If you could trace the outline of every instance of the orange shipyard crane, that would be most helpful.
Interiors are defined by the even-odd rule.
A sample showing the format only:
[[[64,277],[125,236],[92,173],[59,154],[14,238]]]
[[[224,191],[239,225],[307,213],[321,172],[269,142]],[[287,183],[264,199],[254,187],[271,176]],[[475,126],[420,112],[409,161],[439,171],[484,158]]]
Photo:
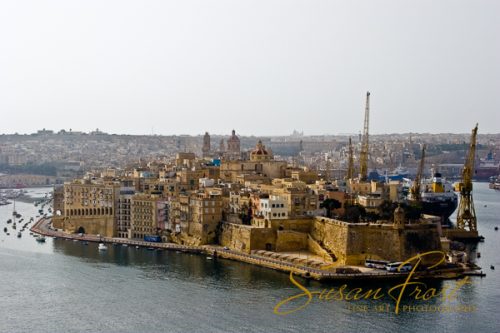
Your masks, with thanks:
[[[422,148],[421,155],[421,157],[419,166],[415,179],[411,188],[411,192],[412,196],[415,201],[420,202],[422,198],[421,193],[421,184],[423,172],[424,172],[425,158],[426,145],[424,144]]]
[[[362,145],[360,155],[360,181],[366,181],[368,173],[368,165],[369,143],[369,110],[370,92],[367,92],[366,97],[366,102],[364,120],[364,126],[362,140]]]
[[[477,232],[477,220],[473,200],[472,191],[473,187],[472,180],[474,168],[476,145],[476,141],[478,126],[476,123],[476,127],[472,131],[469,150],[465,161],[462,173],[462,181],[459,185],[460,191],[460,201],[457,216],[457,229],[466,230],[473,232]]]

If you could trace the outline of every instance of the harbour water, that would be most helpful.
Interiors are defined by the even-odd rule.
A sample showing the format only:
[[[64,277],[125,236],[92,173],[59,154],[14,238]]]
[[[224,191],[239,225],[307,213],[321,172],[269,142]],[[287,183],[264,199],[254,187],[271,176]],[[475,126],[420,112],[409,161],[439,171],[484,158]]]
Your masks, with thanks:
[[[498,313],[500,306],[500,260],[498,256],[500,232],[494,230],[494,226],[500,226],[500,191],[489,190],[487,183],[476,183],[474,189],[479,232],[487,239],[477,248],[481,255],[478,263],[488,275],[484,278],[472,277],[470,283],[458,288],[455,301],[447,301],[437,297],[425,302],[414,301],[410,298],[405,299],[404,304],[428,304],[437,307],[448,304],[473,307],[473,311],[405,311],[394,314],[394,300],[388,299],[381,301],[364,300],[355,302],[313,299],[307,307],[286,316],[275,315],[272,310],[278,302],[300,292],[291,282],[287,274],[228,260],[212,260],[200,255],[142,249],[110,245],[108,251],[98,251],[97,245],[49,238],[45,243],[37,243],[27,229],[19,239],[16,232],[6,222],[12,215],[13,205],[0,206],[0,332],[327,332],[473,332],[499,332]],[[26,221],[37,215],[38,208],[31,203],[16,202],[16,209]],[[299,280],[311,291],[340,287],[336,285]],[[428,285],[441,291],[456,285],[457,281],[444,281]],[[42,198],[47,189],[28,189],[29,195]],[[389,304],[389,311],[371,311],[374,304]],[[3,232],[5,225],[9,229],[10,237]],[[361,283],[357,287],[374,288]],[[496,266],[497,270],[490,270],[490,265]]]

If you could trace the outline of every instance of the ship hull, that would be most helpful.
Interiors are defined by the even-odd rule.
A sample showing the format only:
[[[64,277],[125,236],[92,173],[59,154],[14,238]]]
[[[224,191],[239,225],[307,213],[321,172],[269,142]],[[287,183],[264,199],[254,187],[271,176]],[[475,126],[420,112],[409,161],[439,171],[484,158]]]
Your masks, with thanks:
[[[445,198],[447,199],[439,198],[442,200],[424,200],[418,204],[422,206],[422,214],[431,215],[441,217],[442,222],[444,223],[448,221],[449,217],[453,214],[456,209],[458,205],[458,201],[456,197],[452,198]],[[415,202],[410,199],[409,202]]]
[[[499,167],[493,167],[491,168],[477,168],[473,177],[475,181],[489,181],[490,178],[499,174]]]
[[[442,201],[422,201],[422,208],[423,214],[433,215],[441,217],[443,221],[446,221],[453,213],[456,209],[458,205],[458,200],[446,200]]]

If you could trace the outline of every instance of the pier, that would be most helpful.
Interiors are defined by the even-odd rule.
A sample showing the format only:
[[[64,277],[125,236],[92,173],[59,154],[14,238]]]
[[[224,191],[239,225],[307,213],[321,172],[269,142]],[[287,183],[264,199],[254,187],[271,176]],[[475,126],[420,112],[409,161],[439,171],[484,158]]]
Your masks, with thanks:
[[[42,218],[30,228],[30,231],[41,235],[70,240],[86,241],[95,243],[124,244],[146,248],[150,248],[176,251],[206,255],[214,258],[219,258],[228,259],[268,268],[288,273],[292,272],[297,275],[310,279],[314,279],[320,281],[333,281],[368,280],[373,281],[377,280],[382,281],[400,279],[407,277],[408,273],[392,272],[381,270],[373,270],[368,272],[344,273],[339,273],[333,270],[327,270],[315,268],[303,265],[294,264],[289,262],[260,255],[254,252],[250,254],[244,253],[222,248],[224,247],[214,245],[192,246],[173,243],[166,243],[150,242],[139,240],[109,237],[99,237],[95,235],[89,235],[69,234],[49,228],[50,219],[46,218]],[[423,279],[455,279],[463,277],[466,275],[475,275],[472,271],[468,271],[463,268],[448,269],[434,270],[429,272],[425,271],[415,272],[414,278]]]

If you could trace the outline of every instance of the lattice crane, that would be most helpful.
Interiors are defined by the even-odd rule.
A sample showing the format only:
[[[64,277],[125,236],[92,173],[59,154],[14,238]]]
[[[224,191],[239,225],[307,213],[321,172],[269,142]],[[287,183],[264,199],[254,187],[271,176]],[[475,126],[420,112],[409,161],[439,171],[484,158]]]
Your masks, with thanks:
[[[473,187],[472,180],[474,168],[476,145],[476,141],[478,126],[476,123],[476,127],[472,131],[469,150],[465,161],[462,173],[462,181],[460,185],[460,202],[457,217],[457,225],[458,229],[473,231],[477,231],[477,220],[473,200],[472,191]]]
[[[367,92],[366,97],[366,101],[364,121],[364,127],[362,141],[362,145],[360,155],[360,181],[367,181],[368,168],[368,164],[369,142],[369,110],[370,92]]]
[[[424,144],[422,148],[421,155],[421,157],[419,167],[414,181],[411,188],[411,193],[414,200],[420,202],[422,198],[421,193],[421,183],[423,172],[424,172],[425,158],[426,145]]]
[[[353,149],[352,142],[351,138],[349,136],[349,143],[348,160],[347,179],[353,179],[354,175],[354,153]]]

